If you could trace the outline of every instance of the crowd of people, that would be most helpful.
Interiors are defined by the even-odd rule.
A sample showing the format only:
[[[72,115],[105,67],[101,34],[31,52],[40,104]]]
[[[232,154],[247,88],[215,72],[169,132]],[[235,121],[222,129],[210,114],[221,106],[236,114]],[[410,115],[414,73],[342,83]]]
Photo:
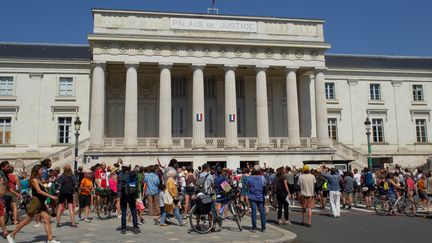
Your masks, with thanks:
[[[289,208],[299,202],[302,210],[303,226],[312,227],[312,210],[316,205],[323,209],[330,202],[331,215],[336,218],[341,217],[341,209],[350,209],[361,201],[367,209],[372,207],[372,199],[376,194],[385,195],[393,202],[405,192],[411,199],[418,195],[424,208],[430,209],[432,197],[432,176],[430,172],[425,175],[420,167],[413,171],[403,170],[398,166],[393,169],[384,169],[371,171],[367,168],[362,170],[342,171],[322,165],[312,170],[307,164],[301,168],[285,166],[276,169],[256,165],[232,170],[219,166],[211,167],[207,162],[195,170],[192,166],[181,167],[175,158],[171,160],[168,165],[163,165],[159,162],[145,167],[136,165],[132,167],[130,163],[120,160],[115,164],[108,166],[104,163],[97,164],[89,169],[79,168],[74,172],[69,164],[62,169],[58,167],[53,168],[50,160],[46,159],[32,168],[29,179],[26,172],[16,173],[7,160],[0,163],[0,225],[3,236],[11,243],[19,231],[34,219],[36,227],[40,227],[43,221],[49,243],[57,243],[53,236],[51,226],[51,217],[56,217],[56,227],[63,227],[61,217],[66,208],[69,210],[71,228],[78,227],[76,221],[91,222],[90,212],[96,210],[103,198],[110,198],[115,204],[115,213],[120,222],[120,232],[125,235],[127,221],[132,221],[132,232],[136,234],[141,233],[139,225],[144,223],[144,211],[152,218],[152,223],[161,227],[172,225],[185,226],[187,217],[198,192],[216,195],[215,208],[218,213],[224,199],[226,183],[237,189],[238,195],[246,210],[251,214],[252,224],[251,232],[257,232],[257,215],[260,214],[262,232],[266,231],[266,217],[271,207],[277,208],[277,224],[290,225]],[[17,202],[24,195],[31,195],[31,199],[28,203],[25,217],[19,218]],[[9,205],[15,228],[10,234],[5,227],[6,205]],[[216,215],[222,219],[226,215]]]

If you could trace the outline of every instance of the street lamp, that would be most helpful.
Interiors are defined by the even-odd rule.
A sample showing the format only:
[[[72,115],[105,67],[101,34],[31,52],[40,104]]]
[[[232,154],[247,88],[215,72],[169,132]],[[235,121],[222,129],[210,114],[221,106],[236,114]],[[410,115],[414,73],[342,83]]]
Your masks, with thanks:
[[[75,156],[74,167],[74,171],[76,171],[78,166],[78,147],[79,137],[80,133],[79,133],[81,125],[82,122],[81,122],[79,117],[77,115],[75,122],[74,120],[75,132],[75,140],[76,138],[75,145]]]
[[[368,167],[371,171],[372,167],[371,148],[370,136],[371,134],[371,123],[369,119],[369,117],[367,117],[364,123],[366,131],[367,138],[368,152]]]

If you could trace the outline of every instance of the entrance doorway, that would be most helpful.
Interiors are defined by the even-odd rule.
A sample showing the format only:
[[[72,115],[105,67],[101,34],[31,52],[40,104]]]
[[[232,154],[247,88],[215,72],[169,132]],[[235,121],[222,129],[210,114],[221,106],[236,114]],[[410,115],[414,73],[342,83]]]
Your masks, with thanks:
[[[247,168],[252,169],[255,165],[259,165],[259,161],[240,161],[240,169]]]
[[[193,166],[193,162],[178,162],[179,169],[180,168],[184,168],[182,167],[187,168],[189,166]]]
[[[206,162],[209,164],[211,169],[214,169],[218,167],[225,168],[226,168],[227,164],[227,163],[228,162],[224,161],[219,162],[211,161]]]

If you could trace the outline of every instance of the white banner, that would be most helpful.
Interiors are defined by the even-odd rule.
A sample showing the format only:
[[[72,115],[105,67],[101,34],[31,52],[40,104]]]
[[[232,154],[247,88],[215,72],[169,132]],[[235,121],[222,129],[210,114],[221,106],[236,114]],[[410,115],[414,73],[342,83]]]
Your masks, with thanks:
[[[170,18],[170,28],[173,29],[192,30],[215,31],[243,32],[257,33],[257,22],[249,21],[224,20],[208,19],[183,18],[182,18]]]

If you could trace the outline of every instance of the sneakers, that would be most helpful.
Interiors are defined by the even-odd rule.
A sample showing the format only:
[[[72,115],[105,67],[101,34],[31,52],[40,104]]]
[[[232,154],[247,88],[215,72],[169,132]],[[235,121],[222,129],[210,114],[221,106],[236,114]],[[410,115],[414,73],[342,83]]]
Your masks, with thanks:
[[[6,237],[6,238],[8,242],[9,243],[15,243],[15,241],[10,234]]]
[[[39,222],[35,224],[34,227],[38,228],[41,227],[41,223]]]
[[[59,243],[61,242],[54,239],[51,240],[48,240],[47,243]]]
[[[92,220],[86,219],[85,218],[85,222],[90,223],[91,221]]]
[[[121,229],[121,234],[126,234],[126,229]]]
[[[134,227],[132,230],[133,235],[134,234],[138,234],[142,232],[141,231],[138,227]]]

